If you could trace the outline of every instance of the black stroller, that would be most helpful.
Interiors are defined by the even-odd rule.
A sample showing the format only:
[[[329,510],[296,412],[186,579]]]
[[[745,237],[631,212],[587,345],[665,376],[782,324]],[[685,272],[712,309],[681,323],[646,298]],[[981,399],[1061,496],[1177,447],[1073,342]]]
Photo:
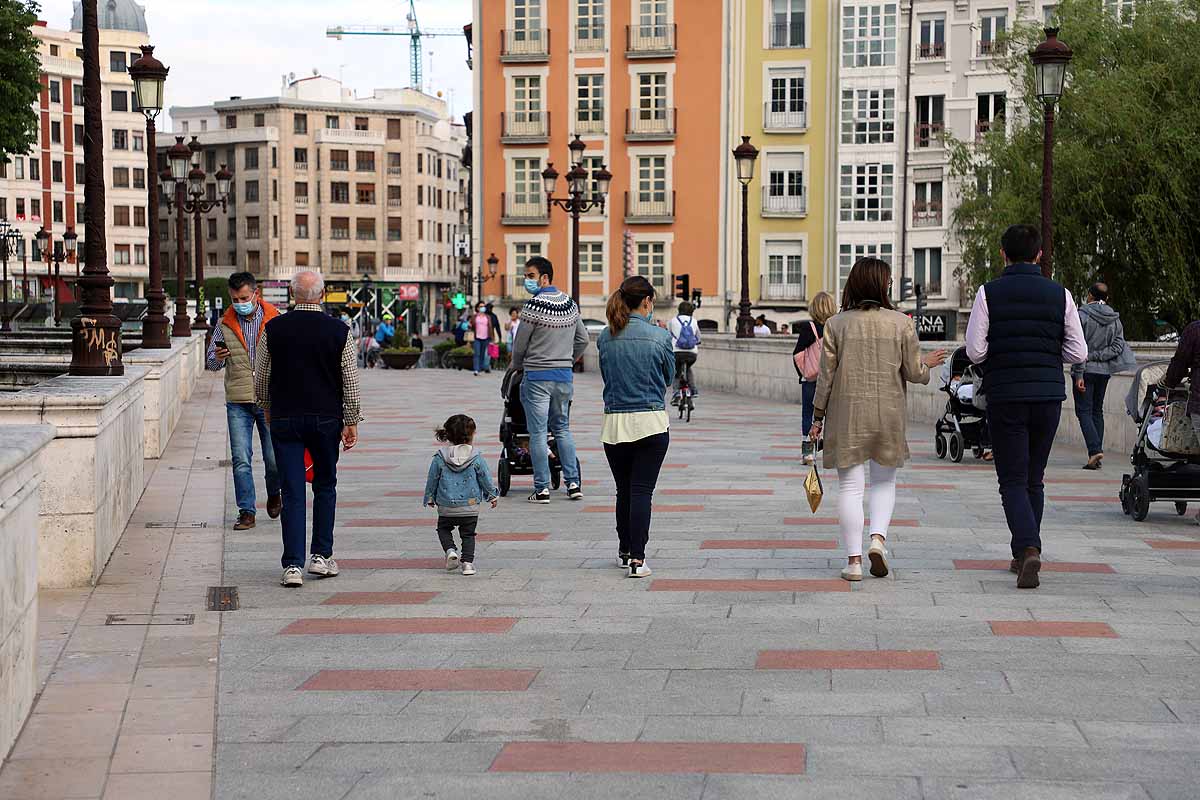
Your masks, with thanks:
[[[1138,426],[1138,435],[1130,457],[1134,472],[1123,476],[1119,497],[1124,512],[1140,523],[1148,517],[1150,502],[1174,502],[1177,515],[1186,514],[1188,501],[1200,501],[1200,445],[1189,431],[1190,421],[1186,415],[1186,405],[1189,392],[1187,384],[1169,390],[1159,385],[1169,363],[1164,361],[1145,365],[1137,371],[1126,399],[1127,412]]]
[[[510,369],[505,375],[501,385],[501,393],[504,400],[504,411],[499,432],[501,451],[497,472],[498,487],[502,496],[507,496],[511,486],[511,478],[515,475],[533,475],[530,447],[530,438],[520,392],[523,374],[520,370]],[[559,459],[558,446],[553,434],[548,434],[550,472],[552,488],[558,490],[562,481],[562,466]]]
[[[935,451],[938,459],[945,459],[948,455],[953,462],[960,463],[968,447],[978,460],[991,448],[990,435],[986,411],[973,404],[974,392],[979,384],[979,368],[970,361],[965,348],[961,347],[954,351],[949,360],[950,380],[942,387],[948,398],[944,414],[935,424]]]

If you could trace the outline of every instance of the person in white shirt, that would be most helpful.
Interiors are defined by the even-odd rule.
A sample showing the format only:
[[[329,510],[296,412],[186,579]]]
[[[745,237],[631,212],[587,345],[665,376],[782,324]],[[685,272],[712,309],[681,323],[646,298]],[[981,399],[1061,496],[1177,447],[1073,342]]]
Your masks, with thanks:
[[[755,321],[755,326],[753,329],[754,336],[772,336],[772,329],[767,325],[767,321],[765,315],[760,315]]]
[[[681,392],[681,383],[686,377],[687,385],[691,388],[693,397],[698,397],[698,392],[693,373],[692,367],[697,361],[700,342],[700,332],[699,323],[693,317],[695,306],[689,301],[679,303],[677,316],[669,321],[667,327],[671,337],[676,367],[676,380],[674,386],[673,402],[678,399]]]

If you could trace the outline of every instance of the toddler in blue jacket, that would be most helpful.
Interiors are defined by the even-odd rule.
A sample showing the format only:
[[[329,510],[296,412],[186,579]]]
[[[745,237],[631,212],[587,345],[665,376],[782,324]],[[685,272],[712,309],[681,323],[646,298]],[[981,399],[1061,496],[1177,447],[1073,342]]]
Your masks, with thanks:
[[[446,571],[455,571],[461,566],[463,575],[474,575],[475,540],[479,514],[483,503],[490,502],[493,509],[497,506],[499,493],[481,454],[472,444],[476,430],[476,423],[470,416],[452,415],[436,433],[437,440],[446,444],[434,456],[430,466],[424,496],[424,504],[438,509],[437,533],[446,557]],[[457,526],[461,540],[461,554],[455,547],[453,531]]]

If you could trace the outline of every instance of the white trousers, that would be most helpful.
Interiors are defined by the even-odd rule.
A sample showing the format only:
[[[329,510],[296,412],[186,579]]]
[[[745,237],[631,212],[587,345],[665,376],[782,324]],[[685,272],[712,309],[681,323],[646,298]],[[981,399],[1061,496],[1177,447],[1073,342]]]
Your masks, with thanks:
[[[838,505],[841,531],[847,557],[861,556],[864,524],[863,498],[866,494],[871,534],[886,537],[895,506],[897,469],[881,466],[870,460],[870,490],[866,489],[867,464],[861,464],[838,470],[839,480]]]

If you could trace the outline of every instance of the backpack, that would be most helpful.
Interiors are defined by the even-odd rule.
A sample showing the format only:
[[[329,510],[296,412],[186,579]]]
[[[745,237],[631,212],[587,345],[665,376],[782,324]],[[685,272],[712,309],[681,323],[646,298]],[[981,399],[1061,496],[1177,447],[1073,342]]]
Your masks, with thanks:
[[[810,323],[816,341],[804,350],[794,355],[794,361],[805,381],[815,381],[819,376],[822,347],[822,343],[814,324]]]
[[[693,327],[694,320],[690,319],[685,323],[681,317],[677,317],[681,326],[681,330],[676,340],[676,346],[682,350],[691,350],[696,348],[699,344],[700,340]]]

